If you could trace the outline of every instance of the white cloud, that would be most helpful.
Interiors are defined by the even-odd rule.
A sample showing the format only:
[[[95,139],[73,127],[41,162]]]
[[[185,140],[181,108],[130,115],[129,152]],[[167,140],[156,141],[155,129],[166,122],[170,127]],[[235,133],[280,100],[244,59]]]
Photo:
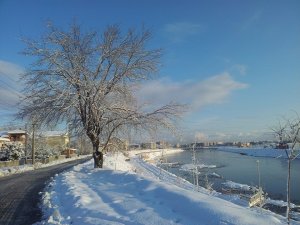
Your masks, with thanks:
[[[244,21],[243,22],[241,28],[243,30],[247,30],[252,27],[256,25],[260,20],[263,15],[263,10],[256,10],[255,12]]]
[[[261,130],[263,131],[258,131],[238,132],[231,132],[227,131],[223,132],[219,132],[207,131],[209,132],[201,131],[193,131],[191,135],[191,133],[185,133],[184,138],[183,138],[185,142],[190,143],[195,142],[193,141],[204,142],[213,142],[217,141],[228,142],[236,141],[247,142],[255,140],[257,141],[264,140],[272,140],[274,139],[273,135],[268,132]],[[193,138],[194,135],[194,140]]]
[[[196,132],[195,135],[195,140],[198,141],[206,141],[208,138],[206,134],[202,132]]]
[[[193,111],[197,111],[204,107],[208,105],[224,103],[233,91],[246,88],[247,84],[236,81],[233,78],[229,73],[226,72],[221,74],[214,76],[202,81],[193,81],[175,82],[169,79],[165,78],[158,80],[154,80],[144,84],[138,94],[140,100],[155,105],[155,106],[169,103],[170,102],[176,102],[189,105]]]
[[[20,74],[24,72],[23,68],[17,65],[6,61],[0,60],[0,76],[6,76],[15,80],[17,80],[18,79]]]
[[[164,31],[173,42],[180,42],[189,37],[197,34],[203,32],[204,28],[202,25],[194,23],[186,22],[176,22],[178,23],[166,24],[164,27]]]
[[[6,107],[13,107],[19,100],[21,86],[19,83],[19,77],[24,71],[21,67],[15,64],[6,61],[0,60],[0,103],[3,108]]]
[[[236,64],[232,66],[232,71],[236,71],[241,75],[245,75],[247,72],[247,66],[242,64]]]

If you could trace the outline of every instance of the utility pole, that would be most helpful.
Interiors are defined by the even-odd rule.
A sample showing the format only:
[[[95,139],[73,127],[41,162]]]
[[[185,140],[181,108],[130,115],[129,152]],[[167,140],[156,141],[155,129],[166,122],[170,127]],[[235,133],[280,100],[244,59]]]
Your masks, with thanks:
[[[27,151],[28,139],[27,126],[27,122],[25,125],[25,164],[27,164]]]
[[[197,191],[199,191],[199,177],[198,168],[196,156],[195,149],[196,142],[195,142],[192,147],[193,148],[192,152],[193,150],[192,162],[194,166],[193,177],[194,181],[194,185],[195,185]]]
[[[263,193],[261,185],[261,181],[260,168],[260,164],[259,166],[260,161],[259,160],[255,161],[257,162],[258,178],[258,183],[259,191],[258,189],[259,197],[259,202],[260,200],[259,205],[261,209],[262,206],[262,197]]]
[[[34,165],[35,161],[35,125],[36,125],[34,121],[32,123],[32,165]]]
[[[261,183],[260,170],[259,162],[261,161],[258,160],[256,161],[257,163],[258,177],[258,187],[260,188],[261,187]]]

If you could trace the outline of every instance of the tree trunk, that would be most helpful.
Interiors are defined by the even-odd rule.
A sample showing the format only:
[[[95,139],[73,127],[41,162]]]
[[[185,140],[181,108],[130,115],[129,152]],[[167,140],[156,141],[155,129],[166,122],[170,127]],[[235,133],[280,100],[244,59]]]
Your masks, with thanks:
[[[96,139],[96,140],[92,142],[93,146],[93,152],[94,164],[94,168],[103,168],[103,152],[99,151],[99,140]]]
[[[94,152],[93,151],[94,164],[94,168],[103,168],[103,153],[98,151]]]

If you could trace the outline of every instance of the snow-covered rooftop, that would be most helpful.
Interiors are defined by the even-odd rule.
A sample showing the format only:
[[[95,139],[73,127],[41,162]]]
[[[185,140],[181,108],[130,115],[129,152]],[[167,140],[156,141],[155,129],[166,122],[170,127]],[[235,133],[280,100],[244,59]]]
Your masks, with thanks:
[[[0,141],[10,141],[10,139],[2,137],[0,137]]]
[[[44,131],[39,134],[42,136],[48,137],[57,136],[63,136],[69,134],[65,131]]]
[[[9,134],[26,134],[26,131],[22,130],[12,130],[10,131],[6,132]]]

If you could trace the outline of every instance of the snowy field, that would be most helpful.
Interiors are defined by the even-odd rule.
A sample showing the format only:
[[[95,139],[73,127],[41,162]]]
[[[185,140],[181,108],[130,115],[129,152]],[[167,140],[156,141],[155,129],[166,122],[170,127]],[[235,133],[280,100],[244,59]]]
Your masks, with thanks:
[[[91,157],[91,155],[86,155],[82,156],[76,157],[56,160],[46,164],[39,163],[35,163],[35,165],[34,166],[30,164],[26,165],[16,166],[8,167],[4,167],[0,168],[0,177],[6,176],[18,173],[20,173],[36,169],[40,168],[47,167],[58,164],[66,162],[71,161],[78,159],[89,157]]]
[[[259,208],[249,208],[240,200],[201,188],[197,189],[190,183],[141,159],[141,155],[130,154],[130,160],[121,154],[106,155],[104,169],[94,169],[92,160],[80,165],[75,166],[71,170],[55,176],[42,195],[42,207],[44,214],[44,221],[36,224],[75,224],[79,225],[94,224],[108,225],[125,224],[133,225],[142,224],[156,225],[171,224],[197,225],[206,224],[235,224],[239,225],[250,224],[257,225],[272,224],[286,224],[283,217]],[[159,156],[158,152],[152,155]],[[291,224],[300,224],[295,221]]]

